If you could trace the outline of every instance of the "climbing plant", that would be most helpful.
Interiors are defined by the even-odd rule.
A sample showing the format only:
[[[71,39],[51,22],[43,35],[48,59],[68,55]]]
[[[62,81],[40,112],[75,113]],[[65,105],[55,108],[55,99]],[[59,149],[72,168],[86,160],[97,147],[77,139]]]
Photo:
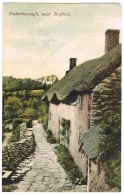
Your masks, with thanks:
[[[101,125],[100,140],[100,144],[99,148],[100,154],[100,159],[101,165],[105,172],[105,174],[106,182],[113,187],[121,187],[121,109],[119,106],[115,106],[110,110],[106,112],[105,112],[103,120]]]

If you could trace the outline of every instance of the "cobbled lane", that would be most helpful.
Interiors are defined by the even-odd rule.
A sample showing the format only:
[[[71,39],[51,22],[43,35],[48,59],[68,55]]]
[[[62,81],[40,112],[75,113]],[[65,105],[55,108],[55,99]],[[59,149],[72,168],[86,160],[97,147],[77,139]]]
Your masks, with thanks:
[[[57,157],[53,150],[51,146],[46,140],[42,126],[38,123],[35,123],[34,127],[34,133],[36,144],[36,148],[31,161],[32,168],[26,174],[23,178],[17,185],[18,189],[14,191],[17,192],[26,192],[30,191],[35,192],[53,192],[72,191],[82,191],[86,192],[86,186],[77,186],[75,187],[68,178],[67,175],[62,167],[57,161]]]

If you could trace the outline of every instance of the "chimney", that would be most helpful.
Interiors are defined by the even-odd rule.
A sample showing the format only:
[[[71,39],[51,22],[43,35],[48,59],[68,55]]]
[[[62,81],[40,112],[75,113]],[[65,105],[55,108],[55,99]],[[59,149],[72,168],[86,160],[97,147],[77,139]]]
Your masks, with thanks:
[[[67,70],[65,75],[69,73],[76,65],[76,60],[78,59],[74,58],[70,58],[70,68],[68,71]]]
[[[72,70],[76,65],[76,60],[78,59],[74,58],[70,58],[70,70]]]
[[[119,45],[119,35],[120,31],[119,30],[109,29],[105,32],[105,53],[109,52],[109,51],[118,45]]]

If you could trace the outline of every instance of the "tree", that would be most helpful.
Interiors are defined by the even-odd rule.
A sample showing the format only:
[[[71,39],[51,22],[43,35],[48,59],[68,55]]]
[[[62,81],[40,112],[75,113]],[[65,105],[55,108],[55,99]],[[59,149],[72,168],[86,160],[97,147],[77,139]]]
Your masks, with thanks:
[[[55,75],[51,75],[51,80],[53,85],[54,84],[57,82],[58,82],[58,77]]]
[[[47,79],[48,78],[44,76],[38,79],[38,82],[39,80],[42,84],[42,85],[46,84]]]
[[[20,99],[15,97],[10,97],[12,96],[8,97],[9,98],[5,101],[4,106],[4,112],[5,118],[13,120],[15,118],[19,117],[23,112],[22,107],[23,105]]]
[[[37,89],[41,89],[42,87],[41,81],[40,83],[38,80],[34,80],[29,78],[20,79],[22,78],[16,79],[18,78],[14,78],[11,76],[9,77],[3,77],[3,91],[9,92],[12,91],[10,92],[14,91],[25,90]]]
[[[58,77],[55,75],[52,75],[48,76],[44,76],[38,79],[42,84],[42,85],[46,84],[47,85],[51,85],[55,84],[58,80]]]
[[[101,126],[100,139],[100,144],[99,148],[100,154],[100,161],[103,168],[105,172],[106,182],[113,187],[115,187],[115,186],[120,188],[121,184],[121,110],[119,106],[115,106],[115,107],[105,113]]]
[[[35,109],[30,108],[26,108],[28,109],[25,109],[24,113],[22,115],[23,118],[32,120],[36,118],[37,113]]]

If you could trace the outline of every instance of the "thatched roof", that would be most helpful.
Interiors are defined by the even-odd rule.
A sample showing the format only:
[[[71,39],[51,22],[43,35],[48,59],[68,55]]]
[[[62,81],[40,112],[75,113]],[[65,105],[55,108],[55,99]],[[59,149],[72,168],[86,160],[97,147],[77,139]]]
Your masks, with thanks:
[[[46,99],[47,97],[48,101],[51,101],[54,96],[57,100],[62,101],[67,98],[68,98],[71,93],[78,93],[83,92],[83,93],[91,91],[99,82],[107,76],[111,74],[115,68],[117,68],[121,63],[121,45],[120,45],[118,46],[106,54],[99,58],[84,62],[84,63],[72,69],[68,74],[55,84],[44,94],[42,99]]]
[[[84,134],[83,134],[81,143],[79,151],[83,148],[84,151],[89,158],[91,158],[98,155],[98,152],[100,140],[100,133],[99,135],[100,129],[100,125],[95,126],[93,129],[91,129],[87,132]]]

